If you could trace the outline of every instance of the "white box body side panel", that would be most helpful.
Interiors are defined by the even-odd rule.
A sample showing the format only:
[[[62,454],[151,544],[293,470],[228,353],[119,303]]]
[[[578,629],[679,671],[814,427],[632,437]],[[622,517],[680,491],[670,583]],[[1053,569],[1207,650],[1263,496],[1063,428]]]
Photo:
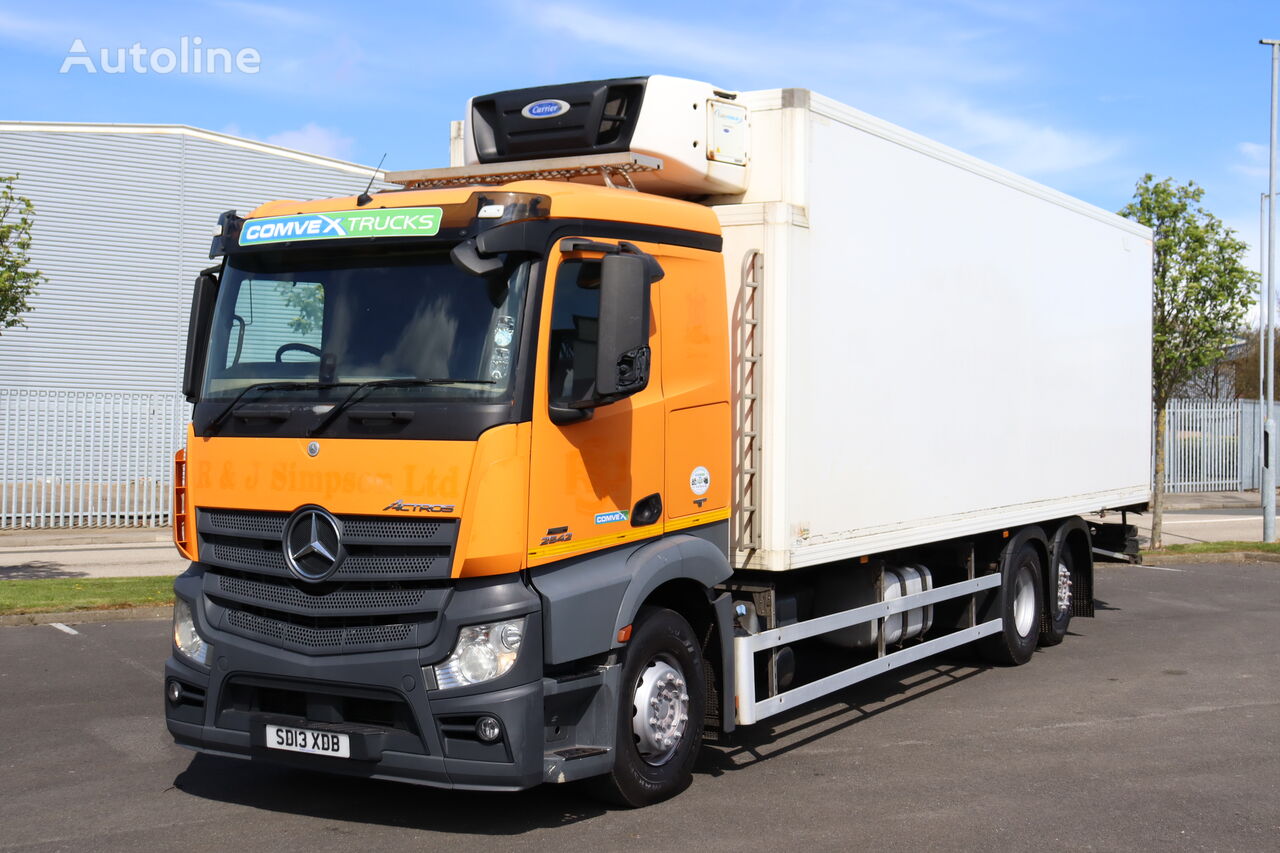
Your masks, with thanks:
[[[805,208],[789,216],[770,215],[791,205],[761,203],[717,207],[725,229],[730,294],[736,291],[745,221],[756,210],[761,220],[752,239],[764,244],[765,419],[763,551],[751,561],[753,568],[792,568],[1149,500],[1150,490],[1151,245],[1144,228],[821,98],[810,109],[760,109],[753,116],[756,171],[775,191],[804,200]],[[771,159],[806,165],[803,192],[784,190],[783,172],[759,167]],[[795,130],[796,114],[807,117],[804,132]]]

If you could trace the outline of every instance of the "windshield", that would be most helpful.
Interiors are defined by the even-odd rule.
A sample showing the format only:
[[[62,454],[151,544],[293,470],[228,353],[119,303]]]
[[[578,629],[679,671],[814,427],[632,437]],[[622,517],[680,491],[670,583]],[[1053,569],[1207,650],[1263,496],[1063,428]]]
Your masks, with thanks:
[[[317,394],[307,387],[414,379],[378,391],[381,398],[498,400],[509,396],[529,264],[521,264],[508,274],[484,279],[458,270],[444,252],[391,258],[384,256],[333,256],[301,264],[289,253],[229,258],[217,297],[201,399],[229,400],[257,383],[280,383],[254,396],[297,399]]]

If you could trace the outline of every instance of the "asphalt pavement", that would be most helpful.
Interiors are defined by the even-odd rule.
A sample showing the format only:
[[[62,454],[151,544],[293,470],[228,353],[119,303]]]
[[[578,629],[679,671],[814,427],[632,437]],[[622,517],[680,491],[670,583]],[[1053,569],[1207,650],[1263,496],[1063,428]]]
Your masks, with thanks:
[[[452,792],[286,769],[190,753],[172,745],[163,725],[161,689],[169,626],[162,621],[54,626],[0,627],[0,851],[260,850],[426,849],[451,851],[576,850],[710,851],[896,849],[975,850],[1275,850],[1280,844],[1280,662],[1275,639],[1280,628],[1280,565],[1226,562],[1175,567],[1099,565],[1097,618],[1076,620],[1064,645],[1038,652],[1024,668],[985,668],[962,657],[891,673],[745,731],[736,747],[706,747],[692,788],[671,801],[640,811],[616,811],[594,802],[585,786],[546,786],[511,796]]]

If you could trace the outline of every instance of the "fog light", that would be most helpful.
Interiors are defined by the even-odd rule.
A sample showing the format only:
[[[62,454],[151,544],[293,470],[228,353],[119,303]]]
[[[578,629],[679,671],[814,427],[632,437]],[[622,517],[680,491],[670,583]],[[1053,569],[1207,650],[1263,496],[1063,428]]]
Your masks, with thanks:
[[[170,680],[167,685],[166,692],[168,700],[173,704],[178,704],[182,697],[182,689],[180,684],[174,680]]]
[[[493,743],[497,741],[501,738],[502,732],[501,726],[498,720],[491,716],[482,716],[477,721],[475,727],[475,731],[478,738],[485,743]]]

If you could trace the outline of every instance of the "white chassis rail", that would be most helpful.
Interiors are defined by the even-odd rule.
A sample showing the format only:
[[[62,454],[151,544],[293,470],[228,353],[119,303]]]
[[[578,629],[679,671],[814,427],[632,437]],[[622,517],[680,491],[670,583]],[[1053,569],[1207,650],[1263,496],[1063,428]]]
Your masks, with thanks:
[[[998,587],[1001,582],[1001,574],[994,573],[891,600],[868,605],[735,639],[735,691],[737,698],[737,724],[747,725],[777,714],[787,709],[945,650],[959,646],[1002,630],[1002,620],[998,618],[884,655],[771,697],[756,702],[755,653],[873,620],[881,620],[891,615]]]

